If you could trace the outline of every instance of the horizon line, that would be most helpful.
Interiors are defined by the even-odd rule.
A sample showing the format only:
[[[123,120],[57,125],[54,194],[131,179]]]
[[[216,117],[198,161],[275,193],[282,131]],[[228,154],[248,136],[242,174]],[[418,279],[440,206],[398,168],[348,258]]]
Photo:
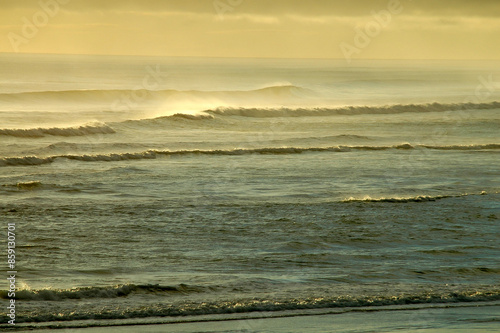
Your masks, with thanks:
[[[172,55],[151,55],[129,54],[102,54],[80,53],[81,54],[73,53],[42,53],[20,52],[0,52],[0,55],[38,55],[45,56],[49,55],[58,56],[91,56],[114,57],[123,57],[168,58],[206,58],[229,59],[272,59],[277,60],[281,59],[286,60],[345,60],[345,58],[331,57],[333,58],[323,57],[277,57],[255,56],[207,56],[185,55],[176,56]],[[495,58],[477,59],[461,59],[439,58],[357,58],[350,61],[371,61],[375,60],[384,61],[500,61],[500,58],[496,59]]]

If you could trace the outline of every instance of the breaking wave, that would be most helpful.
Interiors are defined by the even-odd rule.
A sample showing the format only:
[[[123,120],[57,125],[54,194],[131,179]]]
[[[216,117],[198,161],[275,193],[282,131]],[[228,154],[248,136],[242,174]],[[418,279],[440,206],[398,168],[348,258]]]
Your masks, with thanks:
[[[424,149],[443,150],[496,150],[500,149],[500,144],[468,145],[438,146],[420,145],[412,145],[408,143],[389,146],[347,146],[323,147],[309,147],[305,148],[297,147],[277,147],[246,149],[210,150],[179,150],[175,151],[161,150],[150,150],[142,152],[132,153],[117,153],[90,155],[57,155],[46,157],[29,156],[19,157],[10,157],[0,158],[0,166],[20,166],[39,165],[52,163],[59,158],[87,162],[106,162],[130,160],[157,159],[157,157],[166,156],[207,155],[223,156],[234,155],[245,155],[256,154],[265,155],[298,154],[312,152],[340,152],[363,151],[382,151],[394,149],[401,150],[410,150],[420,148]]]
[[[214,119],[215,116],[208,114],[203,113],[199,114],[194,114],[176,113],[176,114],[147,119],[131,120],[127,120],[121,123],[132,124],[160,124],[165,121],[188,120],[194,120],[192,121],[201,120],[207,120]]]
[[[500,294],[498,289],[449,292],[450,291],[370,296],[338,296],[279,298],[268,299],[268,298],[237,299],[221,301],[185,302],[178,302],[174,304],[167,302],[146,306],[115,307],[98,306],[66,309],[58,309],[56,313],[45,310],[47,301],[62,301],[66,299],[101,299],[106,298],[129,297],[136,293],[146,294],[151,296],[160,294],[178,293],[203,292],[203,288],[182,285],[175,287],[166,287],[158,285],[125,285],[113,287],[93,287],[68,290],[24,291],[16,292],[16,298],[27,300],[45,302],[45,307],[16,316],[16,321],[20,323],[62,321],[70,321],[92,319],[126,319],[154,317],[225,314],[263,312],[270,313],[280,311],[318,309],[336,309],[349,312],[349,308],[368,308],[372,311],[385,306],[435,305],[471,302],[492,302],[500,300]],[[5,298],[6,291],[2,291],[2,297]]]
[[[171,116],[163,117],[162,118],[178,119],[197,120],[201,120],[212,119],[215,117],[214,116],[206,114],[188,114],[178,113]],[[157,118],[155,119],[159,119],[161,118]]]
[[[478,195],[486,195],[487,193],[483,191],[479,193],[473,194],[447,195],[428,196],[422,195],[423,196],[405,197],[400,197],[378,198],[372,198],[368,196],[360,199],[351,197],[351,198],[345,199],[341,202],[347,203],[358,202],[383,203],[410,203],[415,202],[417,203],[422,202],[426,202],[435,201],[448,198],[454,198],[467,196]]]
[[[44,137],[49,135],[54,136],[62,136],[66,137],[77,136],[81,136],[97,134],[114,134],[115,132],[112,128],[107,125],[101,124],[103,125],[87,125],[76,127],[61,128],[57,127],[49,128],[42,128],[20,129],[0,129],[0,136],[10,136],[24,138],[37,138]]]
[[[31,181],[27,182],[20,182],[16,184],[16,188],[23,190],[32,190],[38,188],[42,186],[42,183],[39,181]]]
[[[427,149],[444,150],[495,150],[500,149],[500,144],[485,144],[481,145],[435,145],[437,146],[429,145],[420,145],[420,147],[427,148]]]
[[[29,191],[48,190],[71,191],[77,191],[79,190],[69,187],[58,184],[41,182],[41,181],[36,180],[34,181],[27,181],[15,183],[7,184],[0,184],[0,190],[10,192],[17,192],[22,191],[24,192]]]
[[[322,108],[228,108],[220,108],[204,111],[210,114],[225,116],[234,116],[260,118],[273,117],[291,117],[314,116],[349,115],[370,114],[388,114],[411,113],[436,112],[456,111],[480,109],[484,110],[500,108],[500,102],[492,102],[490,103],[462,103],[444,104],[440,103],[420,104],[402,104],[383,106],[350,106],[335,108],[326,107]]]
[[[143,285],[128,284],[126,285],[103,287],[92,287],[68,289],[64,289],[60,290],[56,289],[26,290],[21,290],[16,292],[16,299],[23,300],[52,301],[57,301],[67,299],[111,298],[124,297],[134,294],[164,294],[179,293],[183,294],[203,292],[207,288],[181,284],[177,286]],[[4,299],[8,298],[7,290],[6,291],[0,291],[0,297]]]

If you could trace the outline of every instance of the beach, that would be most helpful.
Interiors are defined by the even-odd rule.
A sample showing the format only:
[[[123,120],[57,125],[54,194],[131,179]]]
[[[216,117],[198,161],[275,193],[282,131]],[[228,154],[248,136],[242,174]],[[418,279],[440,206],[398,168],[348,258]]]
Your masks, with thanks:
[[[282,313],[270,314],[271,318],[263,319],[252,319],[240,320],[221,317],[217,318],[203,318],[207,321],[201,321],[197,318],[170,319],[174,323],[165,324],[126,325],[103,327],[94,327],[75,329],[57,329],[61,332],[89,332],[152,332],[261,332],[402,332],[422,332],[435,333],[458,332],[499,332],[498,304],[494,305],[483,305],[450,307],[445,305],[411,310],[397,309],[352,309],[348,312],[340,313],[332,309],[304,312],[299,315],[292,313]],[[34,328],[26,332],[43,332],[47,330]],[[247,317],[258,318],[264,314],[253,315],[249,314]],[[157,322],[168,322],[167,318],[161,318]],[[321,312],[324,314],[314,314],[314,312]],[[57,326],[55,322],[52,327]]]

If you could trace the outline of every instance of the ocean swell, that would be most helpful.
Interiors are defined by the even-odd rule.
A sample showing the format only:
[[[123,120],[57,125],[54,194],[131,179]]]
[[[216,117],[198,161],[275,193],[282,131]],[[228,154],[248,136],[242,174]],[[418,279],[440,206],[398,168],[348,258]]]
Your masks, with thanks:
[[[127,284],[123,285],[106,287],[92,287],[68,289],[52,289],[30,290],[21,290],[16,292],[16,299],[21,300],[52,301],[58,301],[66,299],[79,299],[102,298],[110,298],[125,297],[134,294],[161,294],[176,293],[185,294],[203,292],[204,287],[190,286],[183,284],[177,286],[143,285]],[[1,290],[0,297],[4,299],[8,299],[7,291]]]
[[[179,150],[175,151],[161,150],[150,150],[142,152],[132,153],[116,153],[92,155],[56,155],[42,158],[36,156],[10,157],[0,158],[0,166],[20,166],[39,165],[52,163],[58,158],[87,162],[107,162],[129,160],[154,159],[160,156],[212,155],[217,156],[242,155],[249,155],[253,154],[266,155],[298,154],[312,152],[341,152],[364,151],[381,151],[394,149],[399,150],[410,150],[418,148],[424,149],[445,150],[496,150],[500,149],[500,144],[466,145],[442,146],[414,145],[407,143],[402,144],[389,146],[349,146],[321,147],[272,147],[248,149],[208,150]]]
[[[485,195],[488,193],[484,192],[469,194],[468,193],[457,195],[441,195],[433,196],[423,195],[411,197],[392,197],[372,198],[368,196],[360,199],[352,197],[344,200],[341,202],[348,203],[356,202],[379,203],[410,203],[415,202],[415,203],[436,201],[443,199],[461,197],[475,195]]]
[[[115,132],[112,128],[106,125],[102,124],[103,125],[87,125],[75,127],[59,128],[61,127],[45,128],[17,129],[0,129],[0,136],[10,136],[22,138],[37,138],[44,137],[49,135],[54,136],[61,136],[65,137],[90,135],[97,134],[114,134]]]
[[[280,99],[298,96],[310,95],[314,92],[308,89],[292,85],[275,85],[253,90],[228,90],[216,91],[194,90],[177,90],[173,89],[159,90],[136,89],[110,90],[72,90],[50,91],[38,91],[14,93],[6,93],[0,94],[0,102],[14,103],[31,102],[63,101],[72,103],[77,102],[99,101],[102,102],[115,102],[131,96],[139,96],[143,98],[164,100],[168,98],[184,98],[191,99],[196,98],[226,100],[243,101],[249,98],[252,100],[261,98],[266,99]]]
[[[349,106],[334,108],[329,107],[307,108],[219,108],[211,110],[206,110],[205,112],[213,115],[226,116],[234,116],[260,118],[275,117],[292,117],[315,116],[350,115],[371,114],[388,114],[411,113],[436,112],[455,111],[482,109],[480,110],[496,109],[500,108],[500,102],[492,102],[490,103],[454,103],[446,104],[440,103],[418,104],[401,104],[382,106]]]

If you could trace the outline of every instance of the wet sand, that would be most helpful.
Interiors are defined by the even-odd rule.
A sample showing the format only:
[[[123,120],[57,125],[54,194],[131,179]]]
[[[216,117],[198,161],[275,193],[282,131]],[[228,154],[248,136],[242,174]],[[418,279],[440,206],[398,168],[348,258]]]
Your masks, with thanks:
[[[408,310],[399,310],[373,311],[369,309],[358,309],[351,312],[334,314],[326,314],[328,310],[324,309],[325,314],[318,315],[313,312],[295,316],[291,313],[281,313],[285,317],[258,319],[231,320],[227,317],[212,318],[212,321],[175,323],[148,325],[129,325],[67,329],[60,329],[59,332],[78,333],[122,333],[143,332],[154,333],[167,332],[171,333],[204,332],[289,332],[293,333],[306,332],[355,332],[360,333],[367,332],[423,332],[428,333],[461,332],[500,332],[500,305],[483,306],[436,307]],[[192,316],[191,318],[171,318],[175,321],[184,320],[197,320]],[[39,332],[46,331],[45,329],[35,329],[28,332]],[[168,321],[166,317],[161,320]]]

